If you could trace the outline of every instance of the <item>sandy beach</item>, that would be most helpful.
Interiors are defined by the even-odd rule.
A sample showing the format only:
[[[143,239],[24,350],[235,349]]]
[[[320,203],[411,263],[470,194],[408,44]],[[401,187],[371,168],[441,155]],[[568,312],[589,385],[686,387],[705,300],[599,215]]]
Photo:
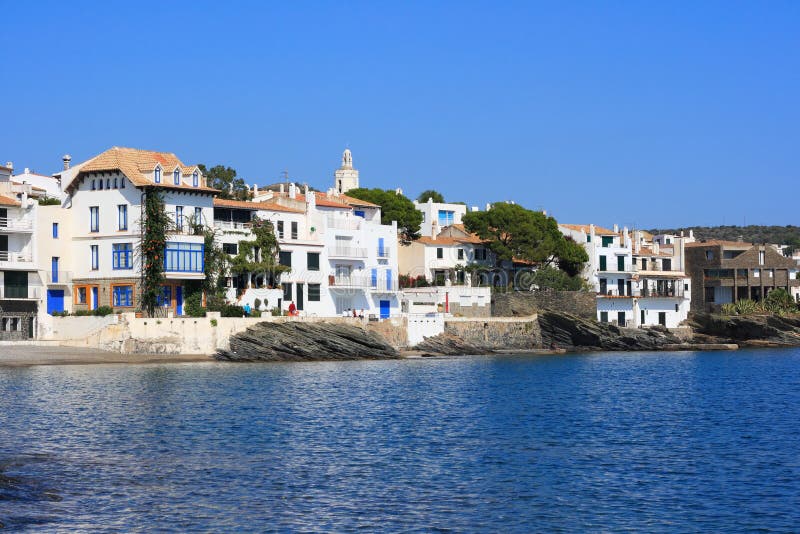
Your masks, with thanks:
[[[12,367],[42,365],[106,364],[123,364],[201,362],[215,361],[210,355],[132,354],[124,354],[88,348],[29,346],[0,346],[0,367],[7,366]]]

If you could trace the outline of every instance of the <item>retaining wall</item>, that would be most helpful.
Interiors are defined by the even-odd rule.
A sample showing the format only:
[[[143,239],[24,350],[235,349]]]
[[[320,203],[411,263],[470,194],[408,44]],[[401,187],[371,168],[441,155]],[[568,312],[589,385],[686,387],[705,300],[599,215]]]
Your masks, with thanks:
[[[596,320],[596,296],[593,292],[585,291],[567,291],[542,290],[538,291],[518,291],[503,293],[496,293],[492,294],[491,313],[492,317],[524,317],[548,310],[573,314],[588,319]]]

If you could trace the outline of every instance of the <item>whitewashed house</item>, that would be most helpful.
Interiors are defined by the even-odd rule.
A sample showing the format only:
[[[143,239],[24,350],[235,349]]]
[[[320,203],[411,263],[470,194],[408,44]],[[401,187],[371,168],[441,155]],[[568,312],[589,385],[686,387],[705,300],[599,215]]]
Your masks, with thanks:
[[[210,224],[213,219],[213,199],[218,190],[208,187],[198,167],[185,165],[172,153],[114,147],[60,175],[66,197],[62,206],[71,214],[71,246],[67,253],[72,259],[72,306],[74,310],[94,309],[102,305],[111,306],[116,311],[133,311],[139,307],[141,271],[140,250],[142,235],[141,223],[146,191],[157,191],[162,193],[168,215],[174,224],[168,229],[168,240],[164,256],[165,282],[161,289],[160,304],[164,311],[171,310],[177,315],[183,315],[185,286],[188,281],[204,279],[204,239],[202,233],[195,232],[196,224]],[[64,182],[64,174],[70,177],[68,182]]]
[[[584,246],[589,256],[583,275],[597,294],[597,319],[602,322],[612,322],[621,326],[632,327],[662,325],[671,328],[677,327],[687,318],[691,299],[690,279],[685,272],[684,244],[687,238],[676,236],[663,236],[664,242],[669,239],[669,244],[662,245],[650,235],[642,231],[629,232],[627,228],[610,230],[593,225],[558,224],[561,232]]]

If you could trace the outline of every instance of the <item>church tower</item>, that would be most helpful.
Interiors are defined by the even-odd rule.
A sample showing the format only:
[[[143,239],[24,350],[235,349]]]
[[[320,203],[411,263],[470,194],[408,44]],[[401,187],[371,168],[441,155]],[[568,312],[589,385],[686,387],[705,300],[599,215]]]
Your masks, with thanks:
[[[342,157],[342,164],[340,168],[335,171],[334,176],[335,180],[334,187],[335,191],[339,193],[345,193],[349,190],[359,188],[359,171],[353,168],[352,157],[352,152],[348,148],[344,150]]]

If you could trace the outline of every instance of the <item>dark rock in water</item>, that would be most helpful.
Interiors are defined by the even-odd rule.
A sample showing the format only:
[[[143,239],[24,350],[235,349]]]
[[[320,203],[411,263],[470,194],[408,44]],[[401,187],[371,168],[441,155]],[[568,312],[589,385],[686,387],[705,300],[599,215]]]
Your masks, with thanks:
[[[436,336],[428,337],[421,343],[414,347],[415,350],[424,352],[423,356],[428,355],[464,355],[489,354],[495,351],[485,346],[480,346],[471,344],[465,341],[461,337],[448,333],[443,333]]]
[[[399,357],[399,353],[376,334],[355,326],[335,323],[291,321],[287,322],[263,322],[249,328],[244,332],[231,337],[229,350],[221,350],[217,352],[216,359],[226,361],[310,361],[372,359],[391,359]]]
[[[699,313],[691,315],[691,324],[696,334],[696,338],[704,341],[727,342],[733,342],[744,345],[750,344],[761,346],[765,344],[788,346],[800,346],[800,317],[794,316],[760,316],[756,315],[748,316],[724,316],[705,313]]]
[[[591,350],[627,351],[640,350],[657,350],[668,344],[677,344],[681,341],[675,336],[664,329],[638,329],[620,328],[612,324],[599,322],[582,318],[574,315],[549,311],[538,314],[538,319],[541,335],[543,348],[549,348]]]

